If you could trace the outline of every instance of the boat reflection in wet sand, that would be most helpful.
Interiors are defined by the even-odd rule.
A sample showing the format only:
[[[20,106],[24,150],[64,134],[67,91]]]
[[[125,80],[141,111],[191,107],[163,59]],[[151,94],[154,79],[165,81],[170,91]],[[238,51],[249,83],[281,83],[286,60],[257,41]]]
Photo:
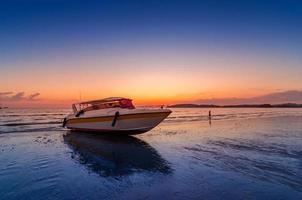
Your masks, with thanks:
[[[72,158],[84,165],[89,169],[98,174],[105,177],[110,176],[118,176],[127,175],[139,171],[145,171],[165,173],[170,173],[171,170],[167,162],[159,155],[155,149],[145,142],[137,138],[130,136],[119,136],[117,137],[110,135],[76,132],[69,132],[64,135],[64,142],[73,150],[72,154]]]
[[[172,111],[168,109],[153,109],[135,108],[133,104],[131,99],[126,98],[114,97],[104,99],[84,102],[72,105],[73,113],[69,115],[64,119],[63,126],[68,128],[72,130],[83,131],[108,132],[113,133],[134,134],[138,134],[143,133],[150,130],[156,126],[166,118]]]

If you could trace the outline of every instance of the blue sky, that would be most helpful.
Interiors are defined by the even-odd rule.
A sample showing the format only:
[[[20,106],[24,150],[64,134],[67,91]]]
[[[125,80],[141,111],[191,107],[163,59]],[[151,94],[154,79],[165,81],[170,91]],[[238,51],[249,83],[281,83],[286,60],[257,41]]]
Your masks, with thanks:
[[[301,52],[302,16],[302,1],[165,1],[55,1],[28,1],[2,1],[0,8],[0,23],[1,27],[0,38],[2,56],[14,59],[17,56],[34,56],[38,54],[61,54],[66,50],[91,51],[100,50],[104,48],[121,48],[133,45],[146,45],[155,42],[161,47],[168,46],[172,43],[179,42],[181,47],[186,44],[199,49],[203,41],[209,45],[224,48],[232,48],[236,47],[256,49],[262,51],[275,51],[298,56]]]

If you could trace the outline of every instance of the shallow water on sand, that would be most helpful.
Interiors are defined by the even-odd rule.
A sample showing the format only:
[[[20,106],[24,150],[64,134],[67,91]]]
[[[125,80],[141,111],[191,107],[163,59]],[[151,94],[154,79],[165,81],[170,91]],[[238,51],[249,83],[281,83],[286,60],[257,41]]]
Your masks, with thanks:
[[[156,128],[147,133],[133,137],[111,136],[107,135],[69,132],[60,126],[62,119],[70,110],[38,109],[10,109],[0,110],[0,199],[181,199],[302,199],[302,109],[212,109],[213,119],[209,123],[207,115],[208,109],[174,109],[172,115]]]

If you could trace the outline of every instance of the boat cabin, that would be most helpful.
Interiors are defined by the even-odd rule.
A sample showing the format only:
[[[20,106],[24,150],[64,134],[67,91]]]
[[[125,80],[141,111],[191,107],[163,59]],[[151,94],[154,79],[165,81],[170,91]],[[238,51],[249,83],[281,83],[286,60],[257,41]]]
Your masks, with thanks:
[[[111,97],[109,98],[103,99],[90,101],[73,104],[72,107],[74,113],[83,112],[94,110],[104,109],[109,108],[119,108],[130,109],[134,109],[135,107],[132,102],[132,99],[116,97]]]

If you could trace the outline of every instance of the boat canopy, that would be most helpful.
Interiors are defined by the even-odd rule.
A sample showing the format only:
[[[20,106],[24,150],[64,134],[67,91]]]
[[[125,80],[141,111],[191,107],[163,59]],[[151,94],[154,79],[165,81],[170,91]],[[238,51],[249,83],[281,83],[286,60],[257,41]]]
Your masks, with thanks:
[[[80,110],[86,111],[95,110],[101,109],[118,107],[123,108],[133,109],[135,108],[133,104],[132,103],[132,99],[119,97],[110,97],[108,98],[102,99],[89,101],[77,103],[78,104],[73,104],[72,107],[74,111],[74,112],[78,112],[78,108]]]
[[[117,101],[128,100],[132,101],[132,99],[120,97],[111,97],[107,98],[96,100],[89,101],[83,102],[78,103],[82,105],[89,104],[93,105],[97,104],[106,103],[113,102]]]

